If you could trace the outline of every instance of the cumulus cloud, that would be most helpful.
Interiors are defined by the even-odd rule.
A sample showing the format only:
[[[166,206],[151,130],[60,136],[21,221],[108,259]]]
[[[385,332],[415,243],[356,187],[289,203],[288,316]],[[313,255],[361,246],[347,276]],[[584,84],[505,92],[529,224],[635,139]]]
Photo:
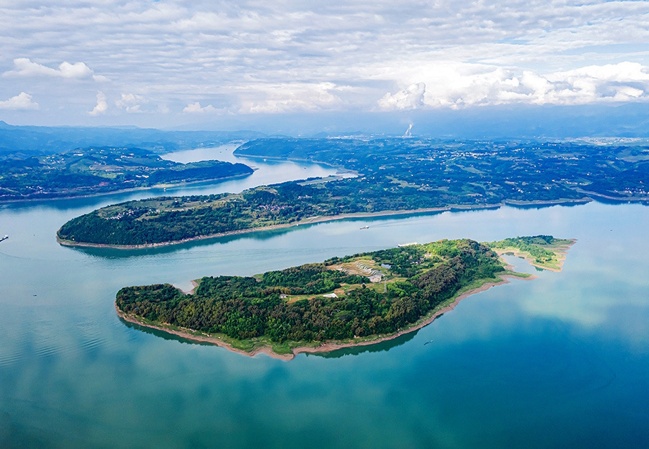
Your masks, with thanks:
[[[200,102],[191,103],[186,105],[182,112],[190,114],[199,114],[204,113],[215,112],[218,110],[210,104],[205,106],[201,106]]]
[[[393,93],[387,93],[378,102],[379,108],[386,110],[416,109],[426,107],[442,107],[459,108],[471,106],[508,104],[512,103],[567,105],[612,102],[644,101],[649,100],[649,68],[637,63],[624,62],[624,63],[585,67],[571,70],[544,74],[539,74],[528,70],[520,72],[490,66],[467,64],[446,64],[418,74],[427,81],[411,85],[407,88]]]
[[[638,63],[623,62],[624,63],[595,66],[589,66],[573,70],[551,74],[547,76],[548,81],[555,87],[551,93],[558,101],[587,103],[600,100],[607,101],[625,101],[649,98],[649,68],[645,67]]]
[[[141,108],[143,104],[147,103],[147,100],[143,97],[139,95],[130,93],[122,93],[120,98],[114,103],[117,107],[126,111],[126,112],[133,113],[142,112]]]
[[[39,109],[38,103],[34,102],[31,95],[24,92],[23,92],[9,99],[4,101],[0,101],[0,109],[13,110],[34,110]]]
[[[69,79],[77,79],[92,78],[98,81],[103,81],[108,80],[102,76],[95,76],[90,68],[84,62],[72,63],[64,61],[57,68],[53,68],[40,64],[34,62],[27,58],[17,58],[13,60],[14,64],[14,69],[4,73],[5,76],[27,77],[32,76],[44,76],[57,77]]]
[[[89,112],[89,115],[94,116],[98,116],[103,114],[107,111],[108,107],[107,99],[106,95],[102,92],[97,92],[97,102],[93,110]]]
[[[409,86],[409,87],[394,94],[387,93],[384,97],[379,100],[379,105],[382,109],[391,110],[405,110],[421,108],[424,104],[424,97],[426,90],[426,85],[423,83],[417,83]]]

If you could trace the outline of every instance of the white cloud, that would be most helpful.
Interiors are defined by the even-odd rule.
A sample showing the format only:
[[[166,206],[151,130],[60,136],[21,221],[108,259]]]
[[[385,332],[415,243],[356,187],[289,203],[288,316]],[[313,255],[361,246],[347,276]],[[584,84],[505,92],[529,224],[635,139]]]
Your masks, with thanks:
[[[429,107],[455,108],[506,103],[553,104],[584,104],[590,102],[646,101],[647,84],[642,78],[649,64],[649,27],[649,2],[592,0],[512,0],[503,5],[488,1],[448,0],[402,2],[396,9],[392,0],[351,0],[344,2],[261,2],[257,0],[184,2],[179,0],[151,1],[83,2],[79,0],[38,4],[31,2],[0,2],[0,16],[4,18],[0,34],[4,92],[30,91],[47,111],[54,105],[86,117],[88,107],[84,99],[96,93],[97,87],[80,83],[52,83],[52,79],[110,81],[104,92],[136,92],[149,102],[120,97],[114,116],[138,111],[153,114],[166,112],[162,105],[188,113],[222,111],[195,103],[197,97],[225,107],[233,113],[390,109],[405,110]],[[167,124],[174,119],[174,113],[167,113]]]
[[[542,105],[546,104],[567,105],[612,102],[649,101],[649,68],[637,63],[623,63],[598,66],[594,65],[567,71],[540,74],[529,71],[517,72],[513,70],[484,65],[451,63],[428,66],[415,75],[408,73],[405,77],[419,76],[423,81],[395,93],[386,93],[378,102],[379,108],[386,110],[397,110],[430,107],[445,107],[456,108],[485,105],[494,105],[518,103]]]
[[[214,112],[218,111],[215,107],[210,104],[205,106],[201,106],[200,102],[191,103],[186,105],[182,112],[184,113],[195,114]]]
[[[103,114],[107,111],[108,107],[107,99],[106,95],[102,92],[97,92],[97,102],[94,108],[88,114],[92,116],[98,116]]]
[[[247,93],[241,94],[242,100],[238,113],[279,113],[295,111],[314,111],[338,107],[342,102],[339,94],[349,89],[346,87],[341,87],[331,83],[280,83],[282,84],[258,85],[247,86]]]
[[[120,98],[114,103],[117,107],[124,110],[129,113],[133,113],[142,112],[141,108],[143,104],[147,103],[146,99],[140,95],[130,93],[126,94],[122,93]]]
[[[8,99],[4,101],[0,101],[0,109],[15,110],[35,110],[39,109],[38,103],[34,102],[31,95],[24,92],[21,92],[20,94]]]
[[[34,76],[44,76],[57,77],[69,79],[77,79],[92,78],[98,81],[106,81],[108,78],[101,76],[94,76],[93,72],[84,62],[70,63],[65,61],[60,64],[57,69],[36,63],[27,58],[17,58],[13,60],[14,64],[14,69],[4,73],[5,76],[27,77]]]
[[[401,110],[418,109],[424,106],[424,95],[426,91],[426,85],[423,83],[417,83],[409,86],[409,87],[394,94],[387,93],[384,97],[379,100],[379,105],[381,109],[390,110]]]

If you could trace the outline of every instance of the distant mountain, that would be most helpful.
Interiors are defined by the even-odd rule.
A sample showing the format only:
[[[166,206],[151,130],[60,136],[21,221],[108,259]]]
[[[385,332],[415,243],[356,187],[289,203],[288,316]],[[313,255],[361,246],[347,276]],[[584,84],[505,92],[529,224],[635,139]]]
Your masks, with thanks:
[[[463,108],[455,110],[444,108],[383,112],[346,111],[291,114],[255,114],[224,117],[217,123],[225,129],[253,129],[269,135],[279,135],[297,137],[393,137],[402,136],[462,139],[558,139],[588,137],[649,137],[649,103],[639,103],[568,106],[552,105],[543,106],[531,105],[510,105]]]
[[[271,136],[294,137],[351,137],[360,138],[383,137],[412,137],[454,139],[556,139],[591,137],[622,137],[626,138],[649,137],[649,103],[639,103],[566,106],[505,105],[452,109],[425,109],[385,112],[345,111],[283,114],[253,114],[222,117],[217,123],[202,123],[187,129],[162,130],[132,127],[66,127],[14,126],[0,121],[0,154],[8,152],[31,152],[50,153],[93,146],[138,147],[161,153],[177,150],[217,145],[236,140],[248,140]]]
[[[52,127],[30,126],[13,126],[0,120],[0,153],[36,153],[40,154],[55,153],[67,150],[94,146],[133,147],[142,148],[162,153],[183,149],[212,146],[218,145],[237,140],[248,140],[263,137],[263,133],[251,131],[166,131],[133,127]]]
[[[557,139],[585,137],[649,137],[649,104],[636,103],[620,105],[545,106],[510,106],[475,108],[463,110],[429,113],[420,113],[413,118],[412,135],[463,138],[534,138]]]

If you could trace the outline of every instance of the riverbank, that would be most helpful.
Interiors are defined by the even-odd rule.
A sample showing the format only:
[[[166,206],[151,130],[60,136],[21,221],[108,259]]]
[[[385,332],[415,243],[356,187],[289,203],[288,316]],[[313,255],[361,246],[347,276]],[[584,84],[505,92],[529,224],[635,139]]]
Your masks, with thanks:
[[[174,328],[170,326],[149,323],[137,316],[124,313],[115,305],[118,316],[123,320],[140,326],[174,335],[190,341],[212,344],[236,353],[251,357],[264,354],[273,358],[288,361],[293,359],[300,353],[324,353],[346,348],[372,345],[395,339],[403,335],[414,332],[426,326],[442,315],[451,311],[464,299],[475,294],[485,291],[495,286],[508,283],[511,278],[526,280],[534,279],[534,276],[521,276],[509,270],[507,273],[499,275],[497,280],[489,280],[474,288],[459,293],[410,326],[390,335],[381,335],[366,339],[359,338],[351,341],[334,341],[321,343],[313,346],[306,345],[292,348],[290,353],[275,353],[270,345],[264,345],[248,351],[238,348],[221,337],[198,332],[190,329]],[[510,266],[505,267],[510,270]]]
[[[175,189],[186,186],[194,186],[203,184],[208,185],[217,184],[238,179],[249,177],[253,173],[243,173],[237,175],[208,179],[192,181],[188,181],[173,183],[164,183],[146,186],[127,188],[120,188],[116,190],[83,193],[76,195],[50,196],[46,196],[27,198],[22,198],[6,199],[0,198],[0,204],[15,204],[26,203],[28,204],[40,202],[61,201],[76,199],[93,198],[99,198],[105,196],[116,195],[130,193],[141,192],[149,190],[164,189]],[[251,167],[254,171],[258,169]]]
[[[393,210],[374,212],[365,212],[313,217],[290,223],[286,223],[268,226],[250,228],[207,235],[172,241],[137,245],[117,245],[70,241],[56,237],[57,242],[62,246],[92,248],[106,248],[122,250],[129,250],[148,249],[188,243],[264,231],[284,229],[347,219],[355,219],[438,213],[447,212],[467,211],[496,210],[504,206],[519,207],[547,207],[557,205],[567,205],[584,204],[590,201],[585,199],[573,200],[566,199],[553,201],[534,201],[524,204],[520,203],[515,205],[505,201],[497,204],[479,205],[452,205],[434,208],[425,208],[409,210]]]

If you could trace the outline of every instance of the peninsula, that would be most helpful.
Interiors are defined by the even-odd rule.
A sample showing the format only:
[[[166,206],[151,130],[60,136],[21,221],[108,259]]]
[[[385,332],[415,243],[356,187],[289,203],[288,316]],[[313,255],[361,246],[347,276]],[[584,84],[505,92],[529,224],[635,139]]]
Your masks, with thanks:
[[[541,207],[557,204],[578,204],[592,201],[649,202],[649,150],[641,146],[601,145],[573,141],[555,142],[463,142],[428,139],[297,139],[280,138],[255,140],[242,145],[234,153],[241,156],[299,160],[324,163],[354,172],[358,176],[295,181],[249,189],[239,193],[181,197],[166,197],[126,202],[101,208],[67,222],[58,230],[57,239],[64,245],[130,248],[164,245],[266,229],[301,225],[342,218],[455,210],[497,208],[504,205]]]
[[[149,150],[139,148],[91,147],[50,154],[38,154],[25,157],[21,154],[0,154],[0,202],[86,196],[185,183],[219,181],[235,177],[247,176],[253,173],[253,169],[246,165],[213,160],[184,164],[166,160]]]
[[[575,240],[557,239],[551,236],[533,236],[488,243],[479,243],[468,239],[439,241],[425,244],[417,244],[332,259],[250,277],[227,276],[205,277],[197,281],[194,292],[184,293],[170,284],[129,287],[122,288],[116,295],[116,309],[121,319],[147,327],[157,329],[192,340],[211,343],[248,355],[264,352],[274,357],[289,359],[302,352],[326,352],[343,347],[373,344],[399,336],[425,326],[469,294],[503,282],[505,276],[529,277],[511,271],[492,248],[514,250],[534,263],[554,269],[560,269],[566,252]]]

